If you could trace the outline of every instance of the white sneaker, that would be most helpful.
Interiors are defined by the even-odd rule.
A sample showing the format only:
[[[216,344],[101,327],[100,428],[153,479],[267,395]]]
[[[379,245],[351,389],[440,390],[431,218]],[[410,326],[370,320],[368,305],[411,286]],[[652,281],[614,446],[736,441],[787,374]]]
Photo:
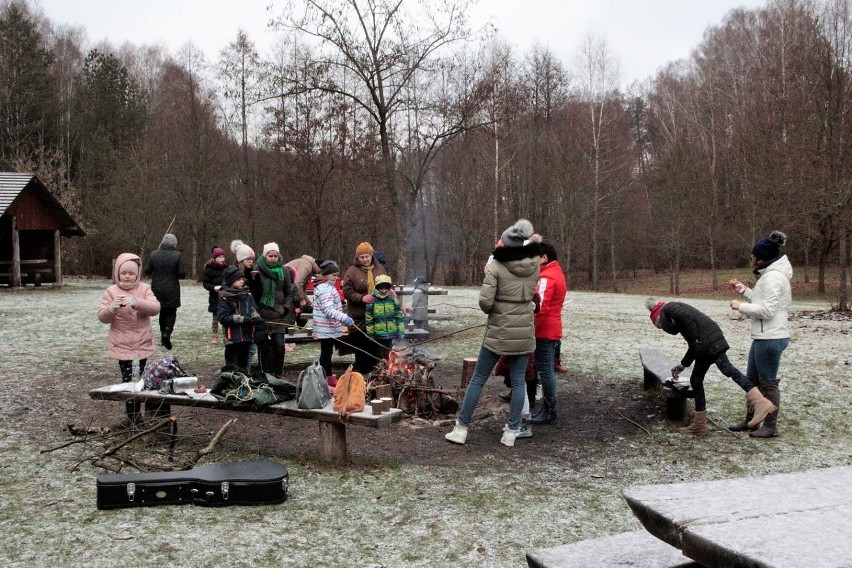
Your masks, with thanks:
[[[445,439],[453,443],[464,445],[466,441],[466,439],[468,432],[468,427],[462,425],[457,421],[453,430],[445,435]]]
[[[535,400],[538,401],[543,400],[543,389],[541,384],[538,384],[536,389],[536,393]]]
[[[523,421],[518,431],[517,430],[516,438],[530,438],[533,436],[531,426],[529,422]]]
[[[502,437],[500,443],[508,447],[513,447],[518,434],[518,430],[511,430],[507,424],[504,428]]]

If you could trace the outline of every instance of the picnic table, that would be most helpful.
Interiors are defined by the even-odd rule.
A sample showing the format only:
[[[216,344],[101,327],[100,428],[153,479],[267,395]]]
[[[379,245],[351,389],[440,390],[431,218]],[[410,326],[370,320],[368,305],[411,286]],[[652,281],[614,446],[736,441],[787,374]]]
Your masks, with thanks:
[[[852,567],[852,465],[793,473],[714,481],[627,487],[623,494],[633,512],[651,534],[682,551],[684,555],[707,567],[742,567],[835,568]]]
[[[93,389],[89,393],[91,398],[97,400],[120,401],[139,401],[154,406],[164,405],[193,407],[217,410],[252,412],[304,419],[317,420],[319,428],[320,457],[328,463],[345,463],[348,459],[346,443],[346,426],[361,426],[373,428],[385,428],[402,419],[403,413],[401,409],[394,408],[375,416],[368,404],[364,411],[352,414],[345,422],[333,408],[333,401],[322,409],[314,410],[299,409],[295,400],[287,401],[255,409],[239,408],[220,400],[209,393],[196,393],[191,390],[175,394],[168,394],[152,390],[133,392],[131,383],[121,383]]]

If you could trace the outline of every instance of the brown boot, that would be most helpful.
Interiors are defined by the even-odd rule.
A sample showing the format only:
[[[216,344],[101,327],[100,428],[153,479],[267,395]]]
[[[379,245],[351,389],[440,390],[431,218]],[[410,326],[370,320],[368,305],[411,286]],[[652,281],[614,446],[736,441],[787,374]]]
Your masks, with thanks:
[[[746,405],[746,412],[745,417],[742,421],[728,425],[729,431],[736,432],[749,431],[753,431],[757,429],[757,427],[750,427],[748,424],[752,419],[754,415],[754,409],[751,404],[747,402]]]
[[[554,360],[554,370],[555,372],[560,374],[568,372],[568,368],[562,365],[561,362],[561,356],[557,355]]]
[[[750,437],[759,438],[769,438],[777,436],[777,419],[780,406],[780,392],[777,383],[775,384],[764,384],[759,387],[764,397],[770,401],[775,406],[776,410],[768,414],[764,420],[762,425],[755,431],[749,433]]]
[[[755,428],[771,413],[777,410],[777,406],[762,394],[760,388],[754,387],[746,394],[748,403],[752,406],[754,414],[753,418],[748,423],[749,428]]]
[[[681,428],[680,431],[683,434],[702,436],[707,436],[709,432],[706,427],[707,413],[706,411],[694,411],[693,418],[691,424],[685,428]]]

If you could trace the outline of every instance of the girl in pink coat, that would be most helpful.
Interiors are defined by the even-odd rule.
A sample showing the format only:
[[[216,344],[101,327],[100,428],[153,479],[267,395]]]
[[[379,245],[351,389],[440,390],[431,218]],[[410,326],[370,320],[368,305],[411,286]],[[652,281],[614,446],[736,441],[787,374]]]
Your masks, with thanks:
[[[140,281],[142,263],[140,257],[131,253],[121,253],[115,261],[113,278],[115,283],[105,290],[98,313],[98,318],[102,323],[110,324],[108,339],[108,352],[110,357],[118,360],[123,383],[132,379],[134,361],[138,360],[138,369],[144,369],[147,358],[155,353],[151,323],[151,317],[160,313],[160,304],[154,295],[149,285]],[[131,423],[137,420],[141,404],[128,401],[126,407],[128,419]]]

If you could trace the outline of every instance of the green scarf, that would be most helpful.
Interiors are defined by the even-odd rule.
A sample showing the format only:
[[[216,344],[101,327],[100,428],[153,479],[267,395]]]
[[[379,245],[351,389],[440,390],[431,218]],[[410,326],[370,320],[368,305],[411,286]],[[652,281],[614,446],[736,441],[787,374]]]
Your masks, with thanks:
[[[260,300],[260,305],[271,309],[275,307],[275,299],[276,281],[280,281],[284,279],[283,269],[281,265],[280,260],[273,264],[268,264],[264,257],[259,257],[256,261],[258,267],[261,273],[266,277],[262,279],[262,296]]]

